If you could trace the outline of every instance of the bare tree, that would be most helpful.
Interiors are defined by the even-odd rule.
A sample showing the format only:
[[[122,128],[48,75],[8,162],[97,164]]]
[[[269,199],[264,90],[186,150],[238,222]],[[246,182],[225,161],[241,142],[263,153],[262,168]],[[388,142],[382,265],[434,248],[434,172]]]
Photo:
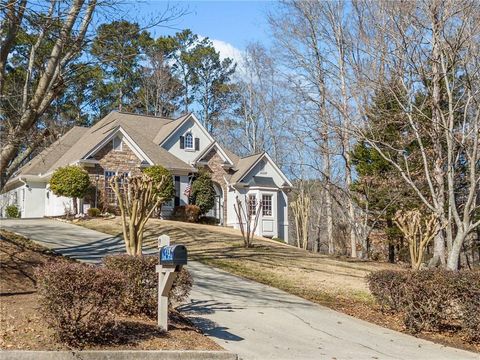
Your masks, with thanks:
[[[480,5],[473,1],[446,2],[434,0],[431,1],[399,3],[395,2],[381,3],[363,2],[359,4],[357,24],[364,29],[368,25],[369,29],[362,32],[363,48],[357,61],[355,97],[358,108],[366,118],[369,111],[368,100],[375,89],[384,88],[394,97],[407,121],[407,128],[413,139],[414,149],[396,149],[378,139],[366,124],[362,127],[356,126],[357,136],[365,141],[393,166],[427,209],[437,216],[437,235],[434,240],[434,258],[454,271],[458,268],[459,255],[466,237],[480,225],[480,221],[473,216],[479,209],[475,199],[478,195],[480,178],[479,121],[480,116],[479,91],[479,68]],[[422,187],[416,179],[419,175],[412,172],[414,161],[419,162],[426,187]],[[445,232],[441,231],[443,222],[447,224]],[[401,90],[389,85],[398,83]],[[445,255],[445,242],[448,255]]]
[[[39,118],[47,109],[55,97],[59,95],[68,79],[69,74],[67,70],[69,65],[81,52],[84,46],[85,37],[97,5],[97,0],[73,0],[69,7],[59,6],[56,0],[51,0],[43,24],[36,34],[36,41],[30,51],[27,71],[22,88],[21,106],[17,109],[17,113],[10,115],[2,111],[3,127],[2,148],[0,152],[0,160],[1,188],[12,174],[35,149],[41,139],[37,142],[26,142],[25,137],[35,125]],[[5,94],[6,84],[5,71],[9,55],[13,48],[14,41],[25,17],[26,10],[33,13],[33,9],[28,10],[26,1],[8,1],[5,8],[6,22],[1,25],[5,35],[2,38],[0,56],[0,94],[3,105],[10,101],[9,94]],[[58,33],[48,56],[38,72],[38,77],[33,81],[32,77],[34,64],[39,61],[37,57],[37,51],[41,45],[45,47],[44,41],[50,41],[45,35],[53,30],[58,26]]]
[[[158,51],[154,49],[151,53],[147,51],[147,56],[148,64],[143,67],[141,78],[142,88],[139,94],[146,114],[151,114],[155,116],[168,117],[172,115],[178,108],[178,100],[182,95],[182,85],[173,75],[171,70],[162,52]]]
[[[252,246],[252,243],[258,223],[261,209],[262,209],[262,204],[260,203],[257,204],[255,198],[249,198],[245,197],[244,202],[237,196],[235,201],[234,208],[244,243],[244,247],[248,248]]]
[[[284,129],[288,119],[284,110],[285,103],[282,78],[274,58],[260,43],[252,43],[247,46],[243,59],[242,65],[238,73],[237,89],[236,93],[238,105],[234,119],[234,126],[227,122],[224,130],[228,138],[241,148],[241,152],[248,154],[253,154],[263,151],[267,151],[278,165],[282,166],[284,162],[285,147],[282,146],[285,139]]]
[[[296,121],[292,126],[292,133],[296,133],[296,139],[304,144],[304,148],[310,155],[307,159],[301,154],[302,166],[309,166],[314,172],[316,177],[322,179],[325,186],[325,199],[328,243],[330,251],[333,251],[333,209],[332,188],[335,181],[332,167],[336,161],[336,152],[335,147],[338,142],[334,132],[332,111],[333,107],[329,101],[332,95],[329,88],[330,55],[325,50],[325,31],[324,14],[322,10],[323,4],[313,1],[306,2],[288,1],[283,3],[279,12],[270,16],[270,23],[276,41],[278,56],[282,61],[284,68],[284,75],[295,100],[299,102],[301,109],[294,107],[295,116],[290,116]],[[351,248],[351,255],[356,257],[356,245]]]

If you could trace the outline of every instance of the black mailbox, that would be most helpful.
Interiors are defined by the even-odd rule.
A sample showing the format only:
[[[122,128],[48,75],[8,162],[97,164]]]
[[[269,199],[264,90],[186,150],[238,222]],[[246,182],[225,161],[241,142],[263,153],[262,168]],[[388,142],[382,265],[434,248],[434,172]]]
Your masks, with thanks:
[[[160,265],[187,265],[187,248],[183,245],[173,245],[171,246],[163,246],[160,250]]]

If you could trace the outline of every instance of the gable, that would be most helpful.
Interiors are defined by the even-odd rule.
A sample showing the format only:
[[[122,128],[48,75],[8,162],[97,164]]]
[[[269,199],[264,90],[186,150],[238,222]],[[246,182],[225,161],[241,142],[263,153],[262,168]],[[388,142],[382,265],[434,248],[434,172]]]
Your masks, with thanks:
[[[277,187],[282,188],[286,186],[292,186],[291,182],[288,179],[273,161],[267,153],[264,153],[250,169],[245,171],[245,174],[237,181],[244,183],[251,183],[262,184],[262,180],[265,179],[264,183],[267,183],[267,178],[271,178]]]
[[[213,142],[209,147],[205,148],[203,152],[200,153],[195,160],[195,162],[208,162],[214,154],[217,154],[221,161],[225,164],[229,165],[233,167],[235,164],[233,160],[232,159],[232,154],[228,154],[217,142]]]
[[[119,127],[105,138],[83,157],[82,159],[97,159],[98,161],[98,156],[104,156],[110,152],[119,154],[123,153],[127,153],[132,154],[141,162],[145,162],[149,164],[153,165],[153,161],[148,157],[121,127]],[[130,161],[134,161],[131,158]]]
[[[117,163],[119,165],[123,163],[128,166],[140,166],[140,165],[144,159],[137,155],[128,144],[125,138],[120,135],[122,134],[117,134],[100,149],[96,153],[88,158],[96,160],[103,162],[111,163],[114,168]]]
[[[213,139],[193,115],[183,121],[169,136],[161,145],[165,149],[178,158],[188,164],[193,163],[200,154],[213,143]],[[190,135],[192,138],[192,143],[187,142]],[[192,145],[191,147],[186,145]]]

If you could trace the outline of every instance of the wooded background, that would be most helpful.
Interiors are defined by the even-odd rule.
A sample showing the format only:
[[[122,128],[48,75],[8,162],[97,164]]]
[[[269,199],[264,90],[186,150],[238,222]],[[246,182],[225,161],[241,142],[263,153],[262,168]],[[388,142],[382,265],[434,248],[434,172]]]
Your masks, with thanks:
[[[209,39],[200,37],[187,29],[172,36],[153,37],[151,28],[167,24],[185,14],[183,9],[166,5],[165,11],[141,22],[122,13],[122,3],[114,0],[53,0],[49,1],[2,0],[0,6],[1,21],[0,51],[1,187],[27,161],[75,125],[90,126],[112,110],[168,117],[194,111],[206,128],[228,147],[243,155],[266,150],[296,184],[290,200],[302,204],[304,217],[292,219],[291,224],[306,222],[304,234],[293,225],[293,242],[310,250],[363,258],[373,257],[396,261],[404,257],[406,243],[394,222],[396,211],[419,210],[426,217],[435,214],[437,234],[427,249],[429,265],[453,268],[478,265],[480,253],[480,209],[479,88],[480,2],[464,0],[452,1],[428,0],[403,2],[355,1],[281,1],[268,16],[274,45],[268,48],[260,43],[248,44],[241,65],[221,56]]]

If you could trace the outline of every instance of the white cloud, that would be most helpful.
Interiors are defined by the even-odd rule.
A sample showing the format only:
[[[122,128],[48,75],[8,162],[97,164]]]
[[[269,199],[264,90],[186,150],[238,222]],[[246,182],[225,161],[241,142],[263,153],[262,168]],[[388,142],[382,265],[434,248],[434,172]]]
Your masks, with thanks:
[[[209,39],[212,43],[214,48],[220,53],[220,59],[222,60],[226,58],[231,58],[237,65],[237,71],[243,72],[244,65],[244,59],[243,61],[244,52],[241,50],[235,47],[231,44],[222,40],[214,39]],[[204,37],[199,36],[200,39]]]

